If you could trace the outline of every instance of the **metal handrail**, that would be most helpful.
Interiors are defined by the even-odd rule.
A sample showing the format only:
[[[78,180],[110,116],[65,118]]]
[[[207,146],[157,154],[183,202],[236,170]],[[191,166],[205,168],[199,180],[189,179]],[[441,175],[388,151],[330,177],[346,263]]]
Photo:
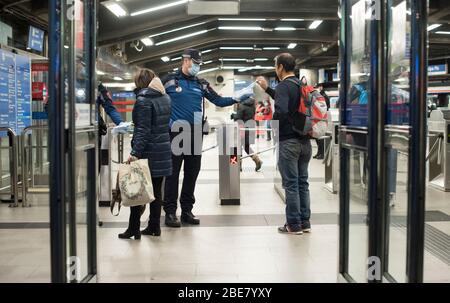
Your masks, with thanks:
[[[26,134],[31,131],[34,130],[48,130],[48,125],[32,125],[34,126],[29,126],[25,128],[22,132],[22,155],[23,159],[22,164],[22,207],[31,207],[31,204],[28,204],[27,197],[28,172],[28,163],[26,155]]]
[[[12,155],[10,160],[11,180],[11,193],[13,196],[14,201],[13,204],[10,204],[9,207],[18,207],[18,174],[17,143],[17,139],[16,141],[17,136],[15,132],[12,128],[6,127],[0,127],[0,131],[5,131],[7,132],[9,137],[10,137],[10,142],[12,151]],[[12,161],[12,166],[11,164]]]

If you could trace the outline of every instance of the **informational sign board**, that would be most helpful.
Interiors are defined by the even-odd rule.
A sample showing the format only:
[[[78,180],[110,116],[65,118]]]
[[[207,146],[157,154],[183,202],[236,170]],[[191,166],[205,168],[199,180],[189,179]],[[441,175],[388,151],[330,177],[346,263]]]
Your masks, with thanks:
[[[31,125],[31,65],[29,57],[19,55],[0,49],[0,126],[12,128],[18,136],[24,128]],[[5,136],[5,133],[1,133],[0,136]]]
[[[44,37],[44,31],[40,29],[30,26],[29,28],[28,47],[28,48],[36,51],[41,52],[43,51]]]
[[[439,64],[437,65],[429,65],[428,68],[428,75],[441,75],[446,74],[448,73],[447,68],[447,64]]]

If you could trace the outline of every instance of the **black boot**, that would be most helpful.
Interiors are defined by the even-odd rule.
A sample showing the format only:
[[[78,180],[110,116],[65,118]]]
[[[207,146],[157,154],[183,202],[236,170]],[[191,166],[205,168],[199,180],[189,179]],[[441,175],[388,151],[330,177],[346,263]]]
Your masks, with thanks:
[[[165,221],[165,225],[169,226],[170,227],[178,228],[181,227],[181,223],[180,222],[176,216],[175,214],[166,214]]]
[[[195,225],[196,225],[200,224],[200,220],[196,218],[195,217],[191,211],[183,211],[181,217],[181,221],[184,223]]]
[[[159,236],[161,235],[161,229],[159,225],[151,224],[149,224],[145,229],[141,231],[141,235]]]
[[[118,235],[119,239],[129,239],[133,236],[135,240],[139,240],[141,238],[140,227],[140,219],[142,212],[142,206],[135,206],[130,208],[129,226],[125,232]]]

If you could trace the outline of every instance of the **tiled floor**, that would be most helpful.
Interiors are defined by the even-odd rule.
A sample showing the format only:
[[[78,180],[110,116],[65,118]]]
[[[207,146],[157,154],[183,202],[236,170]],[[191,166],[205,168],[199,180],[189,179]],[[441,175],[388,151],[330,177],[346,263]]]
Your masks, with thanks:
[[[273,186],[274,166],[274,157],[272,152],[263,153],[262,158],[264,164],[261,172],[254,172],[252,159],[246,159],[241,177],[241,206],[221,206],[219,201],[218,164],[216,152],[212,150],[204,154],[202,168],[196,190],[197,202],[193,211],[203,220],[201,226],[177,229],[163,228],[161,238],[144,237],[139,241],[118,239],[116,235],[124,230],[129,212],[125,207],[117,218],[111,215],[108,208],[99,208],[99,219],[106,223],[98,229],[98,281],[103,282],[326,282],[337,282],[338,235],[337,216],[339,205],[338,196],[324,189],[323,178],[324,173],[322,161],[312,160],[309,168],[313,232],[299,236],[281,235],[276,232],[277,225],[283,224],[284,204],[275,191]],[[49,229],[44,225],[36,225],[32,229],[24,223],[49,221],[48,198],[42,195],[31,195],[33,208],[9,208],[5,205],[0,205],[0,282],[45,282],[50,280]],[[352,237],[351,252],[356,271],[362,272],[366,265],[365,244],[367,229],[363,222],[366,205],[356,200],[352,205],[352,210],[357,216],[352,227]],[[406,232],[400,228],[391,227],[391,260],[397,260],[391,270],[400,280],[404,275],[404,253],[406,242]],[[425,257],[425,281],[450,281],[449,264],[427,251]],[[438,210],[443,217],[450,216],[449,195],[430,188],[428,192],[427,210]],[[392,216],[404,216],[406,212],[404,190],[399,188],[396,200],[397,204],[392,210]],[[447,235],[441,241],[447,241],[450,234],[450,221],[435,220],[426,223]],[[80,240],[79,247],[80,258],[85,265],[85,240]],[[214,145],[214,136],[209,136],[205,147]],[[262,139],[258,149],[268,148],[268,143]],[[83,234],[84,226],[80,224],[78,233]],[[144,227],[148,211],[142,219]],[[14,226],[4,223],[18,223]]]

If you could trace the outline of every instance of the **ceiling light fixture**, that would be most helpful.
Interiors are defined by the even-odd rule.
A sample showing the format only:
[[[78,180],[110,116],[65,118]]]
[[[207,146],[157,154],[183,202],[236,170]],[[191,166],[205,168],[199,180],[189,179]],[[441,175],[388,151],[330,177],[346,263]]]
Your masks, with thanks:
[[[264,47],[263,50],[278,50],[281,48],[279,47]]]
[[[177,61],[182,59],[182,57],[176,57],[174,58],[173,58],[169,61]]]
[[[324,21],[322,20],[316,20],[314,21],[310,24],[309,29],[315,29]]]
[[[262,18],[220,18],[217,20],[222,21],[265,21],[268,19]]]
[[[107,1],[102,3],[103,5],[117,17],[124,17],[128,15],[128,14],[124,6],[120,3],[119,3],[112,1]]]
[[[214,71],[219,70],[219,69],[220,68],[216,67],[214,68],[213,68],[202,70],[199,72],[197,73],[200,74],[201,74]]]
[[[221,50],[253,50],[253,47],[220,47]]]
[[[170,60],[170,58],[166,56],[162,56],[164,57],[161,57],[161,60],[164,62],[169,62]]]
[[[217,29],[222,30],[241,30],[245,31],[248,30],[254,31],[258,31],[262,30],[262,27],[256,27],[233,26],[222,26]]]
[[[202,51],[201,50],[201,54],[205,54],[213,51],[215,49],[210,49]]]
[[[244,62],[248,60],[247,59],[241,58],[221,58],[223,59],[218,59],[225,62],[230,61],[240,61]]]
[[[134,17],[135,16],[148,13],[153,12],[160,10],[161,10],[175,6],[176,6],[188,3],[189,0],[180,0],[182,1],[178,1],[150,8],[138,11],[135,12],[130,14],[130,15]]]
[[[116,76],[114,76],[113,79],[117,81],[122,81],[123,79],[123,78]]]
[[[268,61],[268,58],[256,58],[253,60],[258,61]]]
[[[153,40],[147,37],[142,39],[141,38],[141,42],[146,46],[152,46],[154,44]]]
[[[184,39],[195,36],[207,33],[209,31],[207,30],[201,30],[203,31],[196,32],[189,34],[181,36],[171,39],[159,42],[155,44],[157,46],[162,45],[173,42]]]
[[[286,18],[288,19],[284,18],[286,19],[281,19],[281,21],[285,22],[294,21],[292,22],[302,21],[306,21],[303,19],[298,19]]]
[[[286,47],[289,49],[294,49],[297,45],[297,43],[291,43]]]
[[[207,22],[202,22],[200,23],[193,24],[186,26],[182,27],[167,31],[156,34],[150,35],[149,37],[151,38],[162,35],[179,31],[190,28],[201,25],[205,24]]]
[[[428,32],[429,31],[433,30],[441,26],[443,24],[431,24],[433,25],[429,25],[427,28]]]
[[[210,60],[206,61],[200,64],[200,65],[204,65],[209,64],[213,62],[213,60]]]
[[[443,34],[450,35],[450,31],[438,31],[434,33],[438,34]]]
[[[97,75],[105,75],[105,72],[98,70],[96,72]]]
[[[275,30],[278,31],[294,31],[297,29],[293,27],[276,27]]]

